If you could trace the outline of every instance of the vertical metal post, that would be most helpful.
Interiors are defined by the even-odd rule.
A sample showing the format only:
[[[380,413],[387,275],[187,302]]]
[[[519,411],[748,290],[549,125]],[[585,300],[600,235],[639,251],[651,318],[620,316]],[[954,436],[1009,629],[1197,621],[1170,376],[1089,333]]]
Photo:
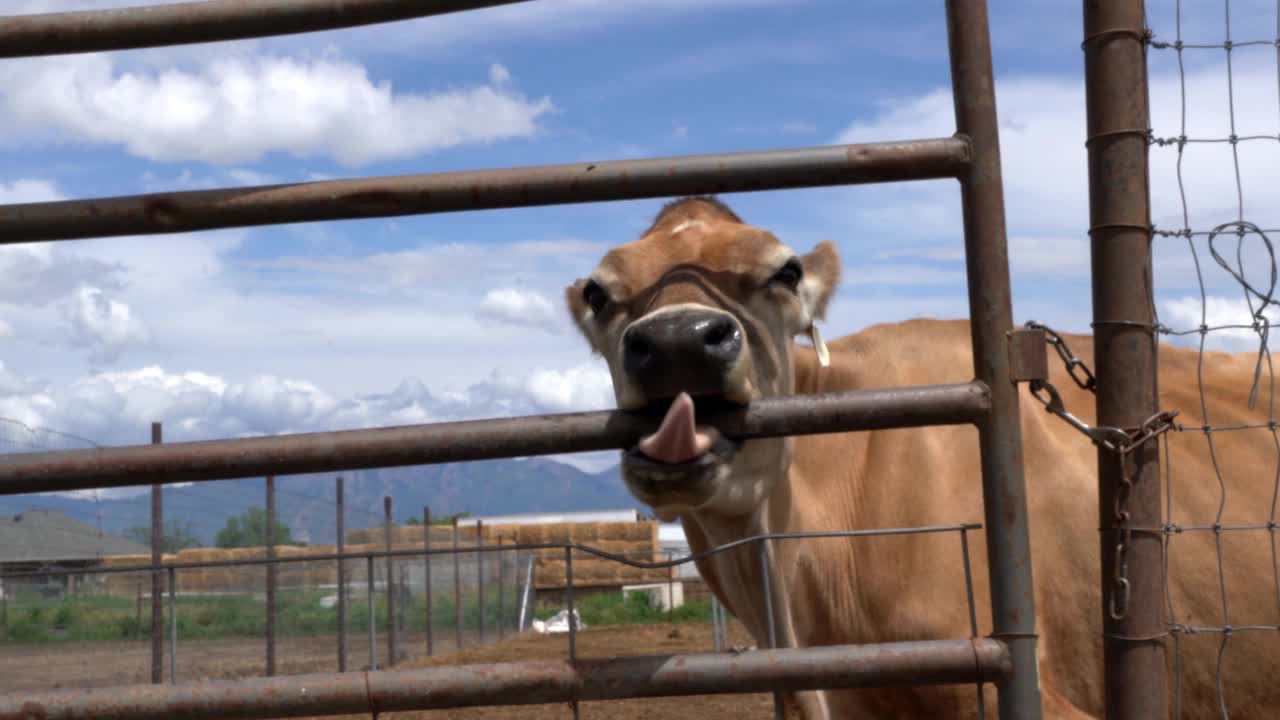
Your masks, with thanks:
[[[268,677],[275,675],[275,633],[277,568],[274,562],[269,562],[266,566],[266,616],[265,631],[266,673]],[[268,475],[265,480],[266,490],[266,512],[264,538],[267,560],[272,561],[276,559],[275,542],[276,514],[274,476]]]
[[[1090,209],[1093,317],[1095,341],[1096,421],[1101,427],[1138,428],[1159,410],[1154,323],[1148,165],[1149,112],[1143,0],[1112,0],[1106,3],[1084,2],[1084,46]],[[1159,527],[1162,522],[1158,443],[1149,441],[1124,457],[1100,447],[1097,452],[1101,557],[1101,601],[1106,717],[1111,718],[1166,717],[1169,701],[1163,619],[1162,538],[1157,533],[1131,532],[1132,527]]]
[[[673,623],[674,601],[674,581],[675,565],[669,565],[667,569],[668,571],[668,583],[667,608],[668,624]],[[666,554],[666,559],[669,563],[673,558],[673,553],[669,551]]]
[[[767,539],[761,539],[759,543],[759,567],[761,576],[762,588],[765,604],[765,612],[768,631],[769,648],[773,649],[777,647],[776,631],[769,573],[768,552],[769,547]],[[781,694],[775,691],[773,695],[775,720],[782,720],[785,716],[785,709]]]
[[[376,597],[374,572],[375,572],[374,556],[370,555],[366,557],[367,589],[368,625],[369,658],[370,670],[377,670],[376,633],[376,622],[375,601]]]
[[[337,608],[338,672],[345,672],[347,668],[347,641],[346,630],[348,590],[346,576],[344,554],[345,547],[344,508],[344,480],[340,475],[336,480],[336,552],[338,556],[337,565]]]
[[[485,553],[477,551],[476,556],[476,563],[478,599],[478,636],[480,645],[484,643],[485,620],[485,580],[484,576],[485,562]],[[476,547],[483,547],[483,521],[476,520]]]
[[[503,551],[499,550],[497,553],[497,565],[498,573],[496,594],[497,614],[497,622],[498,640],[501,642],[504,638],[505,623],[503,595],[504,595],[505,571],[505,557]],[[500,548],[503,544],[503,538],[500,534],[496,539],[496,543]]]
[[[162,603],[163,579],[160,569],[152,571],[152,600],[151,639],[152,643],[151,666],[152,684],[160,684],[163,680],[163,612]],[[151,565],[157,568],[162,564],[163,537],[162,484],[153,484],[151,491]],[[151,444],[162,444],[162,426],[160,422],[153,422],[151,426]]]
[[[568,627],[569,657],[571,662],[576,659],[576,627],[573,577],[572,560],[572,547],[565,546],[565,559],[566,599],[568,618]]]
[[[388,639],[388,667],[394,666],[398,661],[397,648],[396,597],[394,567],[394,558],[388,554],[386,558],[386,600]],[[392,498],[384,495],[384,524],[385,548],[389,554],[393,549],[393,529]]]
[[[993,636],[1008,645],[1014,670],[1008,681],[999,686],[1000,718],[1038,718],[1042,715],[1036,654],[1037,637],[1020,423],[1018,387],[1010,378],[1007,335],[1013,328],[1002,178],[987,4],[986,0],[950,0],[946,2],[953,97],[957,133],[970,141],[972,155],[969,167],[960,179],[975,377],[991,388],[991,412],[978,423],[993,626]]]
[[[169,595],[168,599],[170,622],[170,684],[177,684],[177,668],[176,664],[178,628],[176,605],[176,570],[172,567],[168,567],[168,581]]]
[[[459,536],[458,517],[456,513],[452,518],[452,551],[454,583],[455,631],[455,645],[458,650],[462,650],[462,626],[461,593],[459,546]]]
[[[143,596],[142,583],[138,581],[137,586],[136,611],[134,635],[135,639],[138,639],[140,635],[143,611]]]
[[[425,604],[426,638],[427,657],[433,656],[433,634],[432,619],[433,609],[432,604],[431,557],[430,553],[431,545],[431,515],[429,506],[424,506],[423,513],[424,543],[424,582]]]

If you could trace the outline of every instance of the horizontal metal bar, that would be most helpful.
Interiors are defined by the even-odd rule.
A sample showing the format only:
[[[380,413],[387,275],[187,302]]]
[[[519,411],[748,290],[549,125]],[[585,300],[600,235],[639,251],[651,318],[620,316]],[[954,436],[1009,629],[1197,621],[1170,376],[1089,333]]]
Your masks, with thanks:
[[[0,243],[181,232],[234,227],[604,201],[696,194],[709,194],[954,177],[968,166],[970,155],[967,140],[953,137],[909,141],[653,158],[367,178],[21,204],[0,205]]]
[[[0,695],[0,720],[71,720],[90,716],[102,720],[144,720],[150,718],[255,718],[345,715],[495,705],[522,705],[635,698],[839,688],[893,687],[1002,681],[1011,671],[1005,644],[991,639],[925,641],[752,651],[736,654],[699,654],[511,662],[354,673],[313,674],[229,681],[221,680],[175,685],[143,685]]]
[[[61,568],[0,573],[0,580],[129,573],[174,570],[181,571],[312,562],[334,562],[340,560],[356,560],[423,557],[429,555],[445,555],[538,550],[569,549],[639,569],[661,569],[690,563],[747,544],[769,540],[779,540],[926,534],[981,529],[981,524],[965,524],[827,531],[761,534],[743,538],[696,553],[663,561],[639,561],[628,559],[627,555],[634,554],[652,556],[654,552],[640,553],[614,553],[583,544],[560,542],[489,545],[471,545],[463,547],[421,548],[394,550],[377,550],[310,555],[181,562],[125,566],[100,566],[81,568]]]
[[[264,437],[0,455],[0,495],[186,482],[480,460],[628,448],[656,429],[661,418],[656,414],[614,410],[464,421],[359,430],[293,434]],[[716,427],[727,437],[741,439],[939,425],[974,423],[988,412],[990,390],[981,382],[960,384],[924,386],[767,398],[745,407],[709,411],[699,420]]]
[[[22,57],[168,46],[312,32],[403,20],[522,2],[526,0],[310,0],[211,0],[163,5],[0,17],[0,58]]]

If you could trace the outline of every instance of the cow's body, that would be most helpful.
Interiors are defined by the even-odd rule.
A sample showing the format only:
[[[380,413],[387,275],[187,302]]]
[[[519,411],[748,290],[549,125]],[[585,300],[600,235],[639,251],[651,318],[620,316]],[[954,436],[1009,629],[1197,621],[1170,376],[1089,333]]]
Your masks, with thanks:
[[[715,481],[754,501],[748,510],[725,493],[692,495],[678,470],[653,476],[651,462],[623,463],[629,487],[662,514],[680,517],[694,552],[760,533],[906,527],[982,522],[983,510],[977,429],[961,426],[803,436],[785,442],[753,441],[718,463],[729,470]],[[778,645],[785,647],[971,637],[960,540],[955,533],[775,541],[769,566]],[[1038,625],[1040,683],[1046,718],[1101,717],[1103,704],[1097,453],[1087,438],[1036,403],[1024,387],[1021,394],[1023,442]],[[830,366],[820,367],[812,347],[790,345],[783,390],[755,391],[755,396],[967,382],[974,374],[968,322],[915,320],[872,327],[829,344]],[[1222,523],[1262,525],[1276,520],[1274,501],[1280,452],[1270,431],[1216,432],[1217,458],[1227,485]],[[976,717],[975,688],[967,685],[936,688],[800,693],[799,702],[808,717]],[[1272,553],[1276,535],[1264,529],[1221,534],[1231,625],[1280,624],[1280,595]],[[1223,690],[1232,719],[1280,717],[1280,632],[1233,632],[1222,656]],[[1171,543],[1170,586],[1177,623],[1203,627],[1224,625],[1216,537],[1209,531],[1178,534]],[[1170,433],[1174,524],[1213,525],[1221,492],[1202,433]],[[769,645],[757,551],[750,547],[699,561],[699,571],[719,598],[747,626],[761,647]],[[1211,425],[1266,422],[1270,398],[1265,376],[1256,410],[1246,408],[1256,354],[1207,353],[1204,375]],[[1218,717],[1217,665],[1222,634],[1182,635],[1181,708],[1184,717]],[[1160,346],[1161,407],[1180,411],[1179,422],[1194,427],[1202,424],[1196,350]],[[751,276],[749,261],[727,261],[742,226],[703,215],[710,230],[682,241],[702,244],[702,262]],[[979,530],[969,534],[979,636],[991,633],[985,535]],[[644,394],[610,354],[615,337],[589,326],[590,315],[574,304],[573,289],[569,299],[594,346],[610,359],[619,398]],[[1051,362],[1051,381],[1071,411],[1092,425],[1095,398],[1075,385],[1059,362]],[[753,296],[734,301],[706,300],[740,314],[763,305]],[[1075,353],[1088,361],[1094,355],[1090,337],[1066,336]],[[632,272],[646,257],[631,255],[608,267],[608,273]],[[667,242],[659,224],[637,246],[652,253],[653,243]],[[759,477],[771,453],[779,458],[780,478]],[[829,271],[818,250],[803,260],[815,266],[805,277]],[[755,387],[771,379],[756,368]],[[643,318],[653,313],[651,304],[631,316]],[[1134,598],[1133,602],[1164,602],[1165,598]],[[791,320],[785,333],[804,331]],[[1176,648],[1168,641],[1171,670]],[[687,295],[679,307],[695,307]]]

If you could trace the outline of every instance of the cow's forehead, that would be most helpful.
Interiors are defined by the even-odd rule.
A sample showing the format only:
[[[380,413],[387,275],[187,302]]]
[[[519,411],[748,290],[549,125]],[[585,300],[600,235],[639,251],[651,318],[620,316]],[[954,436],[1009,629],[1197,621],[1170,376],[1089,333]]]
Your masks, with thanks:
[[[630,295],[652,286],[673,267],[693,265],[712,272],[749,275],[782,263],[792,252],[769,232],[737,223],[727,223],[693,220],[670,229],[659,229],[639,239],[614,248],[602,260],[596,272],[598,280],[605,281]]]

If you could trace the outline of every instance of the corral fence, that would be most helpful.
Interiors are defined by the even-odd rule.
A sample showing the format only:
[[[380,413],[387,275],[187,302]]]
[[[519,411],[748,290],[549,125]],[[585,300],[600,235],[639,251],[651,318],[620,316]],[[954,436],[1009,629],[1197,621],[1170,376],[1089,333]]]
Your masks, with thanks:
[[[557,702],[652,696],[947,683],[996,683],[1001,718],[1039,718],[1041,710],[1019,410],[1019,383],[1045,380],[1044,331],[1012,325],[1003,193],[987,9],[984,0],[947,0],[946,7],[956,134],[946,137],[850,145],[360,179],[0,206],[0,242],[9,243],[583,202],[946,178],[960,181],[975,377],[970,383],[769,399],[707,419],[728,436],[746,438],[971,423],[979,432],[993,632],[991,636],[904,643],[639,658],[587,659],[577,657],[571,640],[568,661],[281,677],[222,683],[148,685],[0,698],[0,717],[42,716],[164,717],[180,709],[185,717],[258,717]],[[655,419],[621,412],[596,412],[257,438],[30,454],[0,462],[0,491],[6,494],[154,484],[624,448],[654,427]],[[1098,425],[1139,429],[1158,412],[1150,374],[1155,344],[1149,341],[1153,325],[1149,283],[1151,223],[1147,216],[1144,45],[1140,0],[1084,3],[1097,365]],[[428,4],[412,0],[215,0],[203,3],[0,19],[0,58],[111,50],[317,31],[507,4],[516,0],[455,0]],[[1127,596],[1127,614],[1105,616],[1109,717],[1161,716],[1163,645],[1144,639],[1157,632],[1160,538],[1113,525],[1103,530],[1124,532],[1123,563],[1110,532],[1103,532],[1103,609]],[[1109,508],[1122,488],[1128,528],[1159,524],[1158,465],[1147,436],[1137,435],[1126,474],[1111,461],[1114,448],[1099,447],[1101,502]]]

